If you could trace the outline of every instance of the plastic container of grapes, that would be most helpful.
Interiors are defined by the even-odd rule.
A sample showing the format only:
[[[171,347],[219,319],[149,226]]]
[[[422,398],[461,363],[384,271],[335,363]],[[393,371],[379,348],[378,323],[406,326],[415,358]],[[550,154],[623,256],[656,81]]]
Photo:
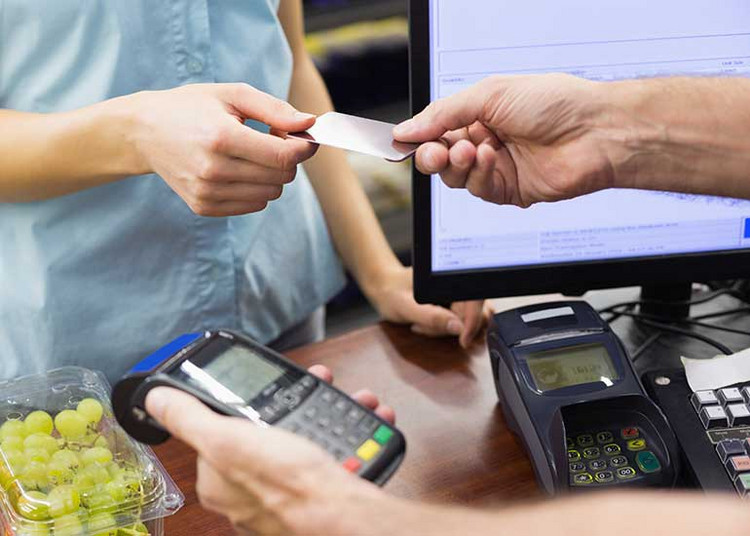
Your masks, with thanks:
[[[176,512],[184,504],[184,497],[150,448],[133,441],[116,423],[110,403],[110,385],[101,373],[77,367],[65,367],[42,374],[0,382],[0,520],[3,536],[164,536],[163,518]]]

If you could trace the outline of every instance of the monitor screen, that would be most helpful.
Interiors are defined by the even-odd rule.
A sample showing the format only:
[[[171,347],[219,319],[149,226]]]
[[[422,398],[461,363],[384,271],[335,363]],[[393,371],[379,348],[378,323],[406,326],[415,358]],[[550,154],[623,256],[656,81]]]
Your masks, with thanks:
[[[430,96],[432,100],[451,95],[490,75],[562,72],[600,81],[671,75],[719,75],[742,76],[750,73],[750,3],[746,0],[724,0],[707,4],[704,0],[610,0],[600,4],[587,0],[428,0]],[[463,191],[446,188],[436,175],[431,180],[431,273],[486,269],[502,270],[555,264],[750,249],[750,201],[639,190],[607,190],[568,201],[535,205],[528,209],[490,204]]]

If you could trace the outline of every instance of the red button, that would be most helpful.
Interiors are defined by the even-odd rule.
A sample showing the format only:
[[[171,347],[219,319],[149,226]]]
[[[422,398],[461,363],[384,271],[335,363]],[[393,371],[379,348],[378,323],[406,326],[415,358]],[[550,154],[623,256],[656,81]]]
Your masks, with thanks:
[[[361,467],[361,463],[358,459],[354,457],[350,457],[343,463],[343,467],[348,471],[354,473],[358,471]]]
[[[621,434],[623,439],[631,439],[638,438],[640,434],[638,428],[634,427],[628,427],[621,430]]]

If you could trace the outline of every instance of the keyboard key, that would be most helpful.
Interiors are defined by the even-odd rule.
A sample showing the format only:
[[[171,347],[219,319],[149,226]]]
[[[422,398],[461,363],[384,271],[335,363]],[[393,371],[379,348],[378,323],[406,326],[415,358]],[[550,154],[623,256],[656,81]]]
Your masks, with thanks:
[[[337,425],[333,427],[332,431],[333,435],[338,436],[342,436],[345,430],[343,426],[341,425]]]
[[[710,429],[726,427],[728,426],[728,417],[723,407],[719,406],[705,406],[700,413],[700,419],[703,424],[705,429]]]
[[[726,410],[730,427],[734,427],[750,425],[750,409],[743,403],[739,403],[735,404],[728,404]]]
[[[586,467],[584,463],[580,462],[576,462],[574,463],[570,463],[569,466],[569,470],[571,474],[578,473],[584,471]]]
[[[717,452],[722,462],[725,463],[729,457],[733,456],[744,455],[745,453],[745,447],[742,441],[738,440],[723,440],[717,446]]]
[[[300,382],[302,385],[309,388],[314,386],[316,382],[316,380],[310,376],[305,376]]]
[[[304,411],[303,416],[308,419],[312,419],[316,416],[318,412],[317,408],[313,406],[314,407],[309,407]]]
[[[576,485],[583,486],[592,484],[594,480],[591,474],[587,473],[581,473],[574,475],[572,479],[575,486]]]
[[[334,409],[337,411],[341,413],[348,411],[351,405],[346,399],[342,397],[334,404]]]
[[[621,430],[621,435],[622,439],[628,440],[635,439],[640,437],[640,431],[635,427],[626,427]]]
[[[613,456],[618,455],[621,453],[621,448],[618,444],[614,443],[606,444],[603,448],[604,453],[609,456]]]
[[[601,456],[601,452],[599,448],[595,447],[590,447],[583,450],[583,457],[586,459],[595,459],[600,457]]]
[[[573,439],[569,437],[567,437],[566,440],[567,449],[574,449],[575,447],[575,443]]]
[[[381,446],[372,439],[368,439],[357,449],[356,453],[358,457],[365,461],[371,460],[380,450]]]
[[[744,497],[750,496],[750,473],[746,473],[738,476],[735,482],[735,485],[740,495]]]
[[[332,403],[336,398],[337,396],[335,392],[331,390],[326,389],[320,396],[320,400],[328,404]]]
[[[610,443],[614,441],[613,433],[606,431],[602,432],[598,432],[596,437],[599,444],[605,444]]]
[[[738,388],[725,388],[719,390],[717,396],[721,404],[725,406],[729,404],[741,403],[745,401],[744,400],[740,391]]]
[[[719,403],[718,399],[713,391],[697,391],[692,395],[691,400],[693,406],[698,413],[704,406],[715,405]]]
[[[640,451],[636,456],[636,464],[643,473],[649,474],[661,471],[662,467],[660,461],[654,453],[650,451]]]
[[[581,456],[579,451],[574,449],[570,449],[572,450],[568,450],[568,461],[571,462],[576,462],[580,460]]]
[[[736,479],[739,474],[744,473],[750,473],[750,456],[743,455],[745,456],[734,456],[729,458],[726,463],[726,467],[729,472],[732,479]]]
[[[743,397],[746,403],[750,404],[750,386],[746,386],[742,390]]]
[[[614,481],[614,472],[607,470],[605,471],[600,471],[595,473],[594,477],[597,483],[601,483],[603,484],[610,483]]]
[[[596,459],[598,460],[590,461],[589,466],[590,470],[594,472],[601,471],[607,468],[607,464],[606,460],[602,459]]]
[[[576,439],[578,446],[583,448],[590,447],[594,445],[594,437],[590,434],[582,434],[584,435],[579,435]]]
[[[362,465],[361,461],[354,457],[350,457],[343,463],[343,467],[349,472],[356,473],[360,469]]]
[[[383,425],[380,425],[373,435],[373,439],[380,444],[384,445],[390,440],[393,435],[393,430],[387,426]]]
[[[645,439],[635,439],[627,441],[626,446],[627,450],[633,452],[641,451],[645,449],[647,445]]]
[[[626,466],[628,462],[627,458],[624,456],[616,456],[610,459],[610,465],[615,468],[618,468]]]
[[[636,470],[631,467],[624,467],[617,469],[616,474],[618,479],[625,480],[634,479],[637,475]]]
[[[341,461],[342,460],[346,457],[346,453],[342,450],[338,448],[333,448],[331,452],[334,457],[337,461]]]
[[[317,422],[318,427],[322,429],[326,429],[330,426],[331,422],[330,418],[326,417],[321,417]]]

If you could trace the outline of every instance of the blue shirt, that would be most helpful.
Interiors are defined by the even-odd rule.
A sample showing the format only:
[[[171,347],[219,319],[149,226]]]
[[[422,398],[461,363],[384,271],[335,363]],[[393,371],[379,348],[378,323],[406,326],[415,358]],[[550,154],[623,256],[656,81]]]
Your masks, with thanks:
[[[150,352],[183,332],[222,327],[238,329],[266,343],[307,316],[342,288],[343,275],[312,187],[300,168],[297,179],[285,189],[282,197],[260,213],[230,218],[199,217],[157,176],[139,176],[54,199],[22,204],[0,204],[0,377],[6,378],[72,364],[105,371],[113,380]],[[70,110],[124,94],[201,82],[245,82],[280,98],[287,98],[293,59],[276,14],[279,0],[0,0],[0,108],[39,112]]]

